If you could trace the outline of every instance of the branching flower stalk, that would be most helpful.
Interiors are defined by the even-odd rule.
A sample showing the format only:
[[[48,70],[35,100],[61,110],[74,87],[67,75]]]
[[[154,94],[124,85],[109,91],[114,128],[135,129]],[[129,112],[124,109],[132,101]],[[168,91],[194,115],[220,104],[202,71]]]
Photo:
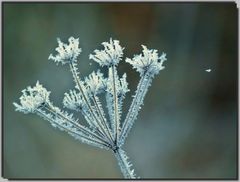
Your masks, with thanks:
[[[34,113],[46,120],[50,122],[52,126],[68,133],[76,139],[93,146],[113,151],[120,167],[122,173],[125,178],[133,179],[137,177],[125,152],[122,148],[126,139],[143,104],[144,98],[150,86],[154,76],[158,74],[160,70],[164,69],[163,63],[166,59],[166,54],[162,53],[159,57],[157,50],[151,50],[143,45],[143,53],[135,56],[131,59],[127,57],[125,61],[133,66],[140,74],[140,79],[128,112],[125,119],[121,123],[122,104],[127,92],[129,92],[126,73],[120,78],[117,71],[117,67],[123,56],[123,52],[124,48],[120,46],[119,41],[110,39],[110,42],[102,42],[104,50],[94,50],[94,53],[89,55],[89,59],[91,59],[98,63],[101,67],[108,67],[108,77],[104,78],[103,74],[99,70],[96,72],[94,71],[84,79],[80,79],[77,64],[77,59],[82,51],[79,47],[79,40],[70,36],[68,45],[64,43],[59,39],[57,39],[58,45],[56,49],[57,55],[50,54],[49,59],[54,61],[58,66],[59,62],[63,65],[68,64],[75,83],[75,89],[64,94],[63,103],[64,107],[68,109],[80,112],[84,117],[87,122],[88,126],[83,125],[67,111],[63,111],[52,103],[49,98],[50,92],[37,81],[36,85],[33,87],[28,86],[26,89],[22,90],[22,95],[20,98],[20,104],[14,102],[15,109],[25,114]],[[99,97],[100,94],[105,94],[107,108],[109,117],[106,116]]]

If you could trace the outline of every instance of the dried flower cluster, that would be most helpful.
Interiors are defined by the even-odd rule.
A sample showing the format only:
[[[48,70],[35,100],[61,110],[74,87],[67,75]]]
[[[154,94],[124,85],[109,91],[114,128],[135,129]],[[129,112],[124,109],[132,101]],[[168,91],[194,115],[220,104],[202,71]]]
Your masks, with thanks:
[[[49,99],[50,92],[37,82],[35,87],[28,87],[21,92],[23,93],[20,99],[20,104],[13,103],[17,111],[25,113],[35,113],[51,123],[55,127],[67,132],[75,138],[85,143],[98,147],[113,151],[118,161],[121,171],[125,178],[137,178],[125,152],[122,147],[131,128],[141,108],[145,96],[153,78],[160,70],[164,69],[163,63],[166,59],[166,54],[162,53],[159,57],[157,50],[150,50],[145,46],[143,46],[143,53],[135,56],[131,59],[126,57],[126,62],[130,63],[140,74],[140,80],[128,112],[125,119],[121,122],[122,104],[127,92],[129,92],[126,73],[119,77],[117,66],[122,59],[124,48],[120,46],[119,41],[110,39],[110,42],[102,42],[104,50],[95,50],[94,53],[89,55],[89,59],[95,60],[101,67],[106,66],[108,69],[108,77],[105,78],[99,70],[97,72],[93,71],[89,76],[84,79],[79,79],[79,72],[77,68],[77,59],[81,52],[81,48],[79,48],[79,40],[70,36],[68,45],[64,43],[58,38],[58,47],[56,48],[57,54],[55,55],[50,54],[49,60],[53,60],[56,64],[61,63],[63,65],[68,64],[72,73],[76,88],[64,94],[63,103],[65,108],[81,112],[89,126],[84,126],[67,111],[64,111],[55,106]],[[100,100],[100,94],[105,94],[108,116],[105,113]]]

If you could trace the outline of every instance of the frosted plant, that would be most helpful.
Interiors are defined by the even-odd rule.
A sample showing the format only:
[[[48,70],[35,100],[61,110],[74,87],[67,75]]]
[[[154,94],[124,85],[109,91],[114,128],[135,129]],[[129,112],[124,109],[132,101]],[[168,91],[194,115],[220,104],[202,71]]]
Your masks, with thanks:
[[[58,43],[57,52],[55,56],[50,53],[49,60],[53,60],[56,64],[69,65],[75,84],[75,88],[64,94],[63,102],[64,108],[81,112],[87,122],[88,126],[83,125],[68,111],[64,111],[57,107],[49,100],[50,92],[45,89],[38,81],[34,87],[28,87],[22,91],[22,95],[20,98],[20,104],[14,103],[16,110],[26,114],[30,113],[34,113],[46,120],[50,122],[52,126],[66,132],[71,135],[76,139],[93,146],[113,151],[114,154],[117,159],[122,173],[125,178],[135,178],[137,177],[125,152],[122,148],[128,134],[134,123],[141,108],[145,96],[153,78],[160,70],[164,69],[163,63],[166,59],[166,54],[162,53],[159,57],[157,50],[149,50],[146,46],[142,46],[143,50],[142,54],[136,55],[131,59],[126,57],[126,62],[131,64],[140,74],[140,79],[128,112],[125,119],[121,122],[122,103],[127,92],[129,92],[126,72],[120,77],[117,70],[117,67],[123,56],[123,47],[120,46],[119,41],[110,39],[110,42],[102,42],[104,50],[95,50],[94,53],[89,55],[89,59],[91,59],[98,63],[102,67],[104,66],[108,68],[108,75],[106,79],[100,71],[93,72],[84,79],[80,79],[77,67],[77,59],[81,52],[81,48],[79,48],[79,40],[72,37],[68,38],[69,44],[66,44],[57,39]],[[108,116],[106,116],[99,97],[101,94],[105,94]]]

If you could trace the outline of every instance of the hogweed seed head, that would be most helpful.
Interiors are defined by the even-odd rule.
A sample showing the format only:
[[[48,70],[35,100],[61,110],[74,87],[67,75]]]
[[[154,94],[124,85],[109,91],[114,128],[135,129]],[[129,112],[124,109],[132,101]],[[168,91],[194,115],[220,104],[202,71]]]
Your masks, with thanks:
[[[19,111],[25,113],[25,114],[30,113],[34,113],[36,109],[38,109],[41,105],[42,107],[45,103],[49,102],[49,98],[50,92],[45,89],[41,84],[40,85],[38,80],[35,87],[30,87],[30,86],[23,90],[22,91],[23,94],[22,95],[20,98],[20,105],[14,102],[15,103],[13,103],[16,108],[16,111]]]
[[[160,70],[164,69],[163,63],[166,59],[166,53],[159,56],[157,50],[147,48],[146,46],[142,45],[143,49],[142,54],[136,55],[131,59],[127,58],[126,62],[130,63],[140,74],[140,79],[132,101],[124,120],[121,122],[123,101],[127,92],[129,92],[126,72],[120,77],[117,70],[118,63],[122,60],[124,48],[120,46],[119,41],[110,39],[110,42],[102,42],[104,50],[95,50],[94,54],[90,54],[89,58],[103,66],[108,66],[108,76],[106,77],[99,71],[94,71],[84,79],[79,78],[80,73],[77,67],[77,58],[81,52],[81,48],[79,48],[79,39],[70,37],[67,44],[63,43],[60,39],[57,39],[58,43],[58,47],[56,49],[57,53],[54,57],[51,53],[48,59],[52,60],[56,63],[69,64],[77,90],[72,90],[64,94],[63,103],[64,107],[70,109],[81,112],[88,124],[88,126],[81,125],[78,120],[73,117],[73,114],[62,110],[49,101],[50,92],[45,89],[38,81],[34,87],[28,87],[22,91],[22,95],[20,98],[20,104],[13,103],[16,110],[25,113],[34,113],[51,123],[51,125],[61,130],[66,132],[75,138],[87,144],[113,151],[117,159],[122,172],[125,178],[136,178],[132,165],[122,148],[126,138],[135,121],[143,103],[146,94],[154,76],[159,73]],[[106,101],[106,105],[109,117],[107,118],[98,94],[105,93]]]
[[[63,65],[67,63],[74,62],[72,63],[77,62],[77,58],[82,51],[80,47],[79,49],[79,41],[78,37],[76,40],[74,37],[70,37],[68,40],[69,44],[66,44],[62,42],[59,38],[57,39],[58,45],[59,46],[55,49],[58,53],[58,54],[54,56],[51,53],[48,59],[51,60],[53,60],[56,64],[61,63]]]
[[[112,40],[112,38],[110,38],[110,42],[103,42],[102,45],[104,46],[104,50],[94,50],[95,55],[91,54],[89,55],[89,59],[91,59],[98,63],[99,63],[100,66],[108,66],[117,65],[122,58],[123,54],[123,48],[119,45],[119,41],[117,40]]]

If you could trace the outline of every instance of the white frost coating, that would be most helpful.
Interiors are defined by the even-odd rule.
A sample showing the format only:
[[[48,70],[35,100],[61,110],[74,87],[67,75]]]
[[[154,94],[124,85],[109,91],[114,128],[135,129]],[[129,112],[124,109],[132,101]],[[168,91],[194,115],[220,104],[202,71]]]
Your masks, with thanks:
[[[90,114],[84,101],[81,94],[76,92],[76,90],[70,90],[69,93],[65,93],[64,95],[63,103],[64,107],[77,111],[80,111],[83,115],[85,119],[89,125],[92,129],[96,129],[96,122],[94,118],[92,118],[91,114]]]
[[[91,105],[91,99],[85,84],[84,82],[80,80],[79,76],[79,72],[77,66],[78,65],[74,62],[70,62],[69,64],[71,73],[72,73],[74,82],[76,83],[75,88],[79,90],[82,96],[83,100],[86,105],[86,109],[85,107],[82,113],[84,113],[84,116],[91,128],[96,129],[96,133],[97,131],[99,135],[105,139],[107,138],[106,129],[102,124],[101,121],[100,121],[95,109],[94,106]],[[108,140],[110,141],[109,138]]]
[[[61,131],[65,131],[72,136],[77,139],[83,142],[84,143],[101,148],[109,149],[105,143],[97,138],[90,134],[92,132],[86,128],[82,127],[87,131],[81,130],[83,129],[78,128],[68,120],[69,118],[68,119],[64,118],[57,114],[49,113],[41,109],[40,109],[35,113],[41,117],[46,120],[50,122],[52,126],[61,130]],[[77,121],[73,121],[71,122],[75,122]]]
[[[109,93],[107,93],[111,98],[108,99],[107,102],[109,110],[109,114],[110,118],[112,118],[111,124],[115,142],[119,142],[118,141],[120,130],[120,121],[122,105],[120,101],[119,103],[119,98],[120,94],[124,92],[126,93],[124,89],[125,88],[127,87],[127,84],[123,81],[127,81],[123,78],[120,82],[119,77],[115,66],[112,65],[108,70],[108,77],[106,85],[107,86],[106,91]],[[121,83],[122,80],[122,84],[126,84],[125,87],[121,87],[123,86],[119,83]],[[112,106],[109,107],[109,102]]]
[[[15,103],[13,103],[16,108],[16,111],[18,111],[22,112],[26,114],[35,112],[36,109],[47,102],[49,102],[49,98],[50,92],[45,89],[41,84],[40,85],[38,80],[35,87],[30,87],[30,86],[23,90],[22,91],[23,94],[22,95],[20,98],[20,105],[14,102]]]
[[[119,88],[118,93],[121,97],[125,97],[126,93],[130,91],[128,87],[128,83],[126,79],[127,77],[126,73],[124,73],[122,77],[123,78],[120,78]]]
[[[125,96],[127,92],[129,92],[130,91],[128,87],[128,83],[126,79],[127,76],[125,72],[122,77],[119,80],[119,77],[117,73],[117,71],[115,71],[115,81],[116,89],[116,93],[118,97],[123,96]],[[113,76],[112,72],[113,72],[111,67],[110,66],[108,74],[108,78],[106,80],[106,91],[109,93],[113,93]]]
[[[83,107],[86,107],[86,105],[83,101],[83,99],[80,93],[77,93],[76,90],[70,90],[69,93],[65,93],[64,95],[65,95],[63,100],[63,104],[66,108],[78,111],[82,110]]]
[[[115,126],[116,126],[117,123],[118,125],[117,127],[119,131],[118,132],[120,132],[120,122],[118,122],[116,123],[115,113],[114,108],[114,101],[115,103],[114,95],[113,82],[112,67],[109,68],[109,73],[108,78],[106,81],[107,93],[106,94],[106,100],[108,111],[109,116],[111,125],[111,129],[113,130],[113,134],[117,132]],[[114,83],[116,90],[117,100],[117,104],[118,120],[120,121],[122,112],[123,100],[125,97],[126,93],[130,91],[128,88],[128,84],[126,80],[126,74],[127,73],[123,74],[122,78],[119,79],[118,75],[115,71],[115,83]]]
[[[105,81],[103,77],[103,75],[100,71],[99,69],[97,72],[93,71],[89,76],[85,78],[85,83],[89,92],[94,95],[100,94],[103,90],[105,85],[104,83]]]
[[[110,150],[114,152],[124,177],[132,179],[136,177],[132,166],[122,147],[135,121],[143,103],[144,98],[149,88],[154,77],[160,70],[164,69],[163,63],[166,59],[166,53],[159,56],[157,50],[149,50],[146,46],[142,46],[143,50],[142,54],[136,55],[131,59],[127,58],[126,62],[130,63],[140,74],[140,79],[138,86],[125,119],[121,124],[121,119],[123,103],[124,98],[129,91],[126,72],[120,77],[117,70],[117,66],[123,56],[123,48],[119,45],[119,41],[110,39],[110,42],[102,42],[104,50],[95,50],[94,54],[90,54],[89,58],[94,60],[102,66],[108,66],[108,74],[106,78],[99,70],[93,72],[88,76],[83,79],[79,78],[80,73],[77,66],[77,58],[81,52],[81,48],[79,48],[79,40],[70,36],[68,45],[58,40],[58,46],[56,49],[57,53],[54,57],[52,54],[48,58],[57,63],[68,64],[74,80],[76,90],[72,90],[64,94],[63,104],[66,108],[81,112],[89,126],[81,125],[78,120],[74,118],[72,114],[57,107],[52,104],[49,99],[50,92],[37,82],[35,87],[28,87],[22,91],[22,95],[20,98],[20,104],[13,103],[16,110],[25,113],[34,113],[46,120],[50,122],[52,126],[68,133],[76,139],[93,146]],[[100,96],[104,91],[106,99],[106,106],[108,110],[109,118],[106,118]]]
[[[114,123],[115,123],[114,120],[114,114],[112,113],[114,113],[113,109],[114,111],[113,104],[113,98],[112,94],[107,92],[106,95],[106,107],[108,111],[109,120],[112,132],[113,134],[114,132],[114,128],[115,130]]]
[[[89,59],[91,59],[98,63],[99,63],[100,66],[106,66],[117,65],[122,58],[123,54],[123,48],[119,45],[119,41],[117,40],[112,40],[112,38],[110,38],[110,42],[103,42],[102,45],[104,46],[104,50],[94,50],[95,55],[91,54],[89,55]]]
[[[134,68],[139,72],[141,76],[146,72],[147,72],[152,76],[159,73],[159,71],[165,68],[163,65],[164,61],[166,61],[166,55],[164,52],[159,58],[158,53],[158,51],[157,50],[153,50],[147,49],[147,47],[143,45],[142,44],[143,50],[143,54],[135,55],[132,59],[126,58],[126,62],[130,63],[133,67]]]
[[[63,125],[64,126],[69,130],[73,131],[73,130],[77,133],[84,135],[89,136],[92,138],[95,138],[104,142],[105,142],[104,139],[103,139],[96,134],[94,130],[92,130],[89,128],[82,125],[74,118],[73,119],[73,114],[69,114],[69,113],[65,111],[60,111],[62,110],[57,107],[52,105],[54,104],[50,103],[41,109],[41,110],[48,114],[52,119],[55,123],[61,126]]]
[[[92,98],[92,100],[94,104],[94,110],[97,114],[99,121],[100,119],[100,123],[102,126],[103,129],[104,127],[104,132],[107,136],[110,141],[113,142],[113,136],[112,132],[110,128],[110,124],[107,120],[105,116],[105,114],[101,103],[98,97],[99,96],[93,95]]]
[[[59,46],[55,49],[58,53],[58,54],[54,56],[51,54],[50,54],[48,59],[53,61],[57,63],[55,64],[62,63],[63,65],[70,62],[77,62],[77,58],[80,53],[82,52],[81,48],[79,48],[79,41],[78,37],[76,40],[74,37],[70,37],[68,40],[69,44],[66,44],[62,42],[59,38],[57,39],[58,45]]]
[[[157,50],[148,50],[146,46],[142,45],[143,49],[143,54],[137,55],[136,54],[132,60],[128,58],[127,57],[126,62],[130,63],[140,74],[141,79],[140,80],[132,102],[126,117],[122,125],[121,130],[119,141],[119,145],[122,146],[124,143],[127,136],[135,121],[143,103],[144,99],[152,80],[155,75],[159,73],[160,70],[164,69],[163,62],[167,60],[166,58],[166,54],[164,52],[159,58]]]
[[[115,155],[118,161],[118,163],[123,174],[126,179],[135,179],[137,178],[135,172],[133,171],[135,170],[130,168],[132,168],[132,164],[128,161],[129,159],[125,152],[126,151],[121,150],[123,149],[119,149],[115,151]]]
[[[141,78],[137,87],[137,89],[130,107],[128,111],[127,115],[123,123],[119,141],[119,145],[122,146],[124,143],[128,134],[134,123],[134,122],[137,118],[137,116],[141,108],[141,105],[143,105],[144,98],[151,84],[152,79],[153,78],[148,75],[146,75]]]

